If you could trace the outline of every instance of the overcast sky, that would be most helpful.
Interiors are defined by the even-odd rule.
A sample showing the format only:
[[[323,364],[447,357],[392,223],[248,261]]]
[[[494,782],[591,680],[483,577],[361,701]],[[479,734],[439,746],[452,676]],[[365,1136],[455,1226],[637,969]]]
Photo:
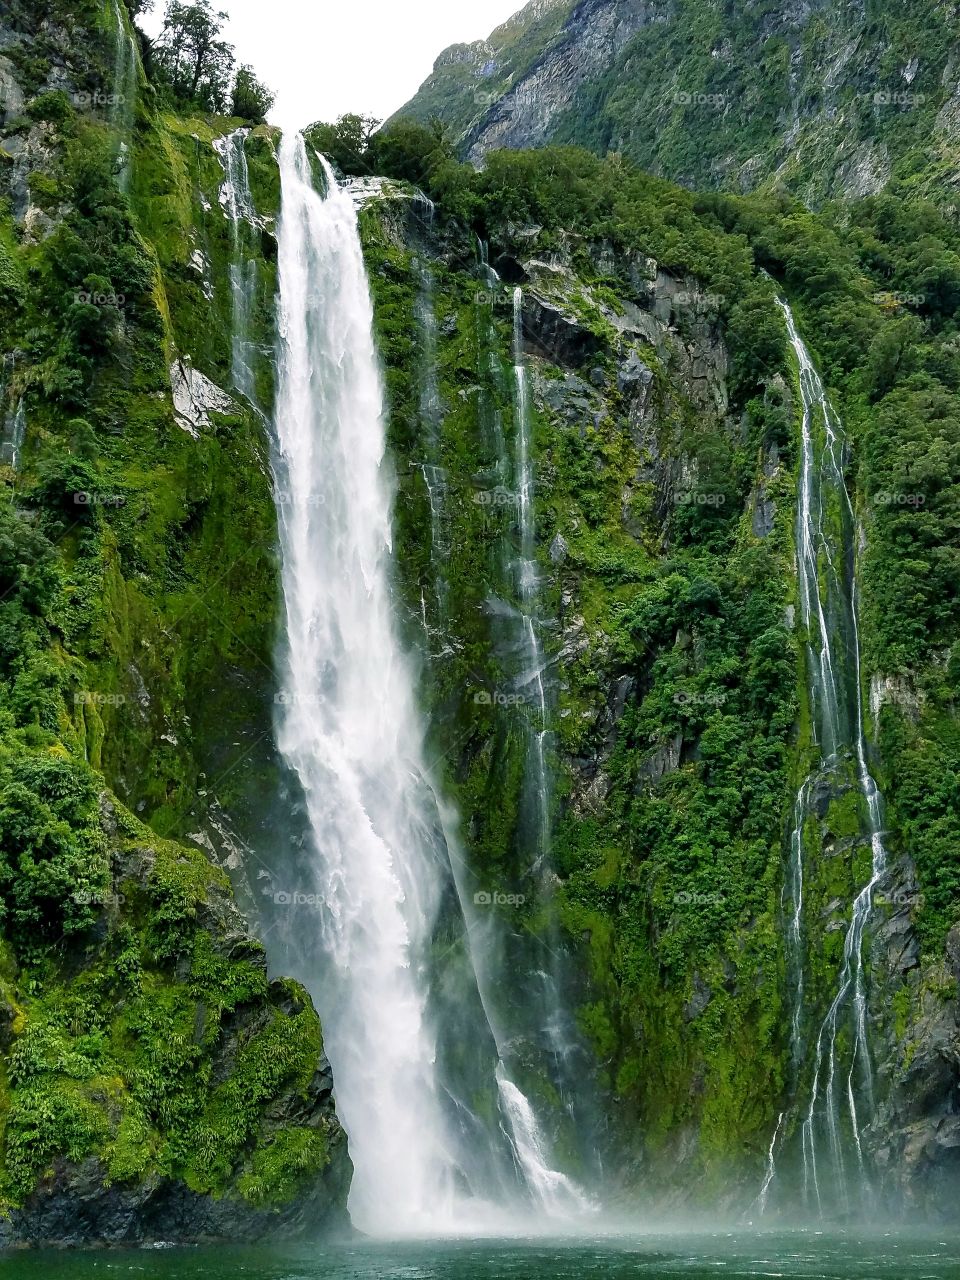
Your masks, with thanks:
[[[349,111],[385,118],[410,98],[429,73],[436,55],[449,44],[480,39],[522,6],[525,0],[215,0],[215,7],[230,14],[224,35],[235,47],[238,61],[251,63],[258,74],[278,95],[271,119],[282,126],[301,126],[319,119],[332,120]],[[155,12],[140,19],[145,30],[154,35],[160,28],[166,0],[155,0]]]

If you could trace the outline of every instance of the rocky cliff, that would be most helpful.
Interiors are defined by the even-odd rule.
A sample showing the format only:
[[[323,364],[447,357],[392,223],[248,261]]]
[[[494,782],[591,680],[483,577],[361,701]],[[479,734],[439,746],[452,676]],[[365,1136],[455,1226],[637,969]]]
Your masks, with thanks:
[[[487,153],[482,173],[408,148],[389,181],[355,182],[389,401],[399,609],[420,670],[436,794],[455,804],[475,908],[500,915],[495,1009],[523,1083],[567,1169],[613,1198],[750,1208],[781,1116],[795,1145],[812,1064],[792,1062],[784,884],[791,809],[813,749],[793,537],[801,437],[799,384],[775,294],[787,293],[844,422],[856,537],[845,551],[859,578],[868,752],[885,797],[891,872],[877,892],[866,951],[875,1093],[862,1137],[875,1185],[890,1212],[949,1217],[956,1205],[960,1060],[957,983],[960,583],[957,554],[960,238],[950,217],[926,202],[881,195],[816,217],[792,201],[693,195],[611,156],[569,149]],[[3,16],[0,258],[4,502],[0,508],[0,883],[4,936],[0,981],[2,1183],[8,1240],[74,1242],[254,1236],[340,1223],[350,1170],[315,1015],[301,987],[266,970],[297,963],[296,866],[305,855],[297,794],[272,749],[277,582],[274,500],[267,457],[279,188],[271,129],[159,111],[122,10],[89,0],[38,14],[18,5]],[[843,938],[871,856],[847,758],[824,772],[802,833],[810,871],[804,922],[810,1032],[828,1011],[842,966]],[[535,4],[491,42],[484,82],[509,58],[584,72],[540,117],[549,132],[578,107],[598,66],[679,21],[682,7]],[[741,160],[772,155],[737,125],[734,143],[685,129],[684,156],[733,156],[709,180],[739,182]],[[801,54],[827,19],[817,6],[785,16],[761,5],[750,21],[802,26]],[[241,229],[228,219],[230,156],[247,166],[251,207]],[[574,24],[590,17],[603,37],[552,64]],[[466,47],[445,60],[470,87],[482,52]],[[236,383],[237,309],[245,324],[244,391]],[[908,30],[870,10],[870,32]],[[242,894],[244,922],[219,863]]]
[[[791,1066],[789,972],[783,899],[789,813],[811,744],[794,558],[799,398],[769,282],[688,202],[667,187],[642,184],[614,159],[594,167],[576,155],[550,152],[497,161],[474,185],[492,193],[477,220],[480,246],[438,206],[388,193],[362,214],[391,400],[391,436],[398,466],[397,522],[411,643],[424,652],[424,694],[478,883],[490,889],[513,939],[501,999],[529,1061],[531,1092],[554,1118],[553,1139],[577,1153],[569,1112],[615,1182],[672,1207],[694,1203],[750,1208],[782,1110],[796,1139],[811,1065]],[[891,874],[878,891],[868,950],[877,1101],[863,1140],[888,1210],[948,1219],[955,1194],[958,1041],[955,936],[935,922],[935,882],[948,864],[917,873],[915,835],[886,763]],[[803,1018],[813,1039],[835,991],[843,938],[869,849],[845,760],[825,785],[804,838],[809,860],[805,922],[810,994]],[[535,857],[529,804],[529,727],[537,712],[516,627],[523,605],[510,574],[520,539],[514,384],[517,322],[533,400],[538,629],[551,731],[546,751],[554,778],[548,854]],[[804,315],[828,351],[864,286],[851,275],[849,313],[835,329],[812,282],[839,247],[809,215],[770,235],[755,224],[756,254],[804,296]],[[537,997],[510,980],[544,957],[575,1016],[574,1084],[549,1072],[530,1026]],[[879,481],[869,449],[854,494],[867,540],[879,538],[887,507],[870,501]],[[794,1210],[800,1198],[799,1153],[787,1148],[780,1174]],[[839,364],[831,364],[839,400],[857,424],[863,407]],[[943,743],[942,720],[914,717],[914,742]],[[607,197],[645,228],[638,236],[606,217]],[[868,599],[891,590],[870,577]],[[888,735],[903,730],[889,705]]]
[[[0,368],[2,583],[0,801],[1,1241],[34,1244],[257,1238],[279,1229],[303,1233],[345,1223],[350,1163],[334,1106],[319,1021],[302,986],[267,974],[266,954],[237,908],[218,860],[237,861],[232,825],[270,820],[257,786],[271,775],[276,533],[263,417],[230,385],[232,230],[218,199],[226,174],[212,143],[241,122],[160,114],[124,4],[7,4],[0,16]],[[248,141],[251,177],[266,216],[276,213],[278,183],[269,131]],[[273,338],[271,240],[265,221],[255,338],[268,351]]]
[[[917,0],[891,7],[858,0],[780,5],[749,0],[581,0],[574,4],[532,4],[482,42],[446,49],[414,99],[398,113],[425,120],[436,114],[451,125],[466,155],[477,161],[497,147],[540,146],[549,141],[581,143],[600,153],[620,151],[647,169],[696,188],[719,186],[740,191],[782,185],[816,204],[831,196],[865,196],[899,180],[918,180],[948,201],[955,199],[960,178],[960,86],[957,16],[952,6]]]

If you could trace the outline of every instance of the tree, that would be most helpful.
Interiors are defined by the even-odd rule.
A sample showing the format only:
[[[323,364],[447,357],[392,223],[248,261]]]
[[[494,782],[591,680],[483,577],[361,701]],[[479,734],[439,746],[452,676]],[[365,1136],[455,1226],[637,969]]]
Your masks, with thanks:
[[[379,120],[350,113],[340,117],[335,125],[319,122],[311,126],[307,132],[310,142],[336,166],[343,172],[349,174],[366,174],[371,172],[368,154],[369,140],[379,124]]]
[[[244,64],[238,69],[233,87],[231,115],[260,124],[264,121],[275,100],[275,95],[258,79],[250,65]]]
[[[444,125],[436,119],[427,125],[403,117],[373,135],[369,141],[367,159],[374,172],[401,180],[405,180],[422,187],[427,187],[440,166],[455,160],[455,153]]]
[[[194,104],[205,111],[225,112],[228,104],[230,83],[234,65],[233,48],[220,38],[223,23],[228,16],[226,12],[213,10],[210,0],[198,0],[194,3],[170,0],[165,13],[163,28],[154,48],[154,64],[161,78],[166,81],[176,98],[184,103]]]

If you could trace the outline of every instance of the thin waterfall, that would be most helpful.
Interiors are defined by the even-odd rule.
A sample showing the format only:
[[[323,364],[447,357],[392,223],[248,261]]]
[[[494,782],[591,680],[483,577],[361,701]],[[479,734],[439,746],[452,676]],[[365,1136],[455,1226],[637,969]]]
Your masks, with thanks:
[[[837,989],[815,1036],[809,1096],[801,1126],[803,1186],[807,1206],[822,1214],[831,1207],[845,1213],[863,1206],[871,1194],[862,1145],[864,1118],[873,1115],[873,1085],[867,1021],[867,987],[864,949],[876,888],[886,873],[882,800],[868,766],[863,714],[856,583],[853,552],[855,516],[843,476],[843,430],[787,304],[779,299],[798,366],[802,403],[801,463],[796,524],[796,539],[801,615],[806,633],[806,662],[817,759],[811,774],[800,785],[794,808],[787,875],[783,897],[787,926],[788,956],[793,976],[791,1042],[795,1076],[805,1059],[804,1026],[808,1017],[804,957],[804,833],[816,784],[837,777],[844,764],[851,765],[865,806],[864,829],[871,846],[871,875],[855,895],[845,938]],[[839,506],[841,540],[830,532],[831,503]],[[762,1199],[764,1204],[774,1173],[775,1133]],[[852,1049],[841,1063],[843,1032],[849,1033]]]
[[[538,869],[549,847],[550,801],[545,753],[547,730],[547,707],[544,680],[544,657],[538,634],[536,613],[539,578],[535,556],[534,485],[532,459],[530,398],[523,352],[522,317],[522,288],[516,287],[513,293],[513,364],[515,407],[515,456],[514,467],[517,507],[519,550],[516,565],[516,580],[525,667],[517,680],[521,695],[532,704],[532,725],[528,725],[529,742],[527,782],[536,816],[537,843],[534,867]]]
[[[504,1105],[501,1077],[508,1079],[485,1008],[461,882],[466,875],[449,832],[456,823],[437,796],[426,760],[411,668],[398,640],[391,591],[391,489],[386,476],[383,390],[373,338],[373,315],[353,204],[319,156],[326,194],[317,194],[303,136],[288,135],[280,148],[279,331],[274,469],[277,487],[288,499],[278,504],[286,626],[278,746],[302,791],[309,847],[299,886],[273,899],[290,912],[288,930],[322,1015],[340,1114],[348,1134],[355,1171],[349,1208],[363,1229],[392,1234],[469,1228],[495,1219],[490,1201],[544,1202],[523,1158],[529,1136],[517,1132],[518,1114]],[[476,1111],[475,1098],[483,1090],[501,1103],[490,1121]]]
[[[135,41],[127,22],[121,0],[112,0],[113,15],[115,26],[114,62],[109,103],[109,119],[116,136],[116,168],[118,185],[123,192],[128,191],[132,174],[131,154],[132,130],[136,102],[137,82],[137,54]]]
[[[446,526],[445,507],[447,492],[447,477],[441,462],[441,431],[443,415],[437,373],[438,346],[433,274],[428,261],[417,259],[415,266],[419,284],[415,313],[420,344],[419,359],[419,414],[422,431],[423,459],[421,465],[421,473],[428,496],[431,524],[430,531],[431,565],[438,617],[441,623],[446,619],[448,587],[445,564],[450,549]],[[428,211],[431,225],[434,212],[433,204],[418,192],[419,201]],[[424,628],[429,650],[429,630],[426,618],[426,604],[422,599]]]
[[[245,142],[250,129],[241,128],[215,140],[213,144],[224,168],[225,178],[219,193],[219,201],[230,224],[232,247],[229,275],[232,315],[231,340],[231,380],[234,388],[241,392],[252,405],[257,406],[256,375],[256,347],[252,340],[252,317],[258,282],[257,258],[250,245],[250,233],[258,232],[262,224],[257,214],[250,188]]]
[[[2,457],[15,472],[19,469],[23,444],[26,432],[26,416],[24,400],[20,398],[17,402],[16,407],[7,414],[4,426],[2,446]]]

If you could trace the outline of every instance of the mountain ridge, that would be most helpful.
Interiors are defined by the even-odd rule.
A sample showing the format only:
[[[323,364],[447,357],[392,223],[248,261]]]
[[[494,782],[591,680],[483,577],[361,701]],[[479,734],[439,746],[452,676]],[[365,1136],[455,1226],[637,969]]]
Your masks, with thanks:
[[[543,17],[531,6],[521,11],[523,39],[512,39],[506,23],[485,42],[444,51],[415,97],[394,116],[425,120],[435,115],[449,125],[465,156],[478,163],[496,146],[523,147],[555,142],[582,144],[597,152],[620,151],[651,172],[696,188],[715,187],[741,191],[785,187],[814,205],[834,196],[853,197],[877,193],[891,182],[907,182],[952,201],[960,191],[960,18],[955,7],[932,0],[909,0],[894,11],[867,0],[793,2],[782,7],[763,0],[581,0],[570,6],[551,6]]]

